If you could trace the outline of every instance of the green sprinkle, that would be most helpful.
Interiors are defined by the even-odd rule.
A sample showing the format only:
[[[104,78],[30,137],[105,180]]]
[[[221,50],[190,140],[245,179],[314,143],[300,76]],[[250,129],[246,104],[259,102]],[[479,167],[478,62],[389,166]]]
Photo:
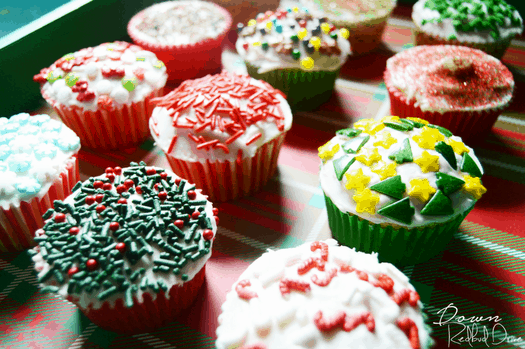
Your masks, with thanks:
[[[44,287],[39,291],[42,293],[54,293],[58,292],[59,288],[60,287],[54,286],[49,285]]]

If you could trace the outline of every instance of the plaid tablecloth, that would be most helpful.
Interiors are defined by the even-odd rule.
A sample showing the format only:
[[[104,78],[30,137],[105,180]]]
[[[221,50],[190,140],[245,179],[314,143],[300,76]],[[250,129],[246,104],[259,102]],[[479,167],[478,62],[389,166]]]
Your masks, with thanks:
[[[330,236],[323,197],[319,184],[317,148],[331,138],[336,130],[346,127],[362,117],[380,117],[389,114],[389,101],[382,79],[386,60],[396,52],[411,46],[410,22],[399,18],[392,18],[384,36],[385,44],[376,53],[350,59],[343,68],[332,99],[317,111],[295,114],[293,126],[287,137],[279,159],[278,174],[258,195],[232,202],[220,204],[220,225],[212,256],[207,265],[205,285],[185,320],[173,323],[155,332],[130,336],[117,334],[100,329],[83,316],[74,305],[48,294],[39,294],[29,255],[25,252],[0,254],[0,348],[213,348],[220,306],[232,284],[250,263],[269,248],[286,248]],[[402,271],[409,276],[420,294],[431,324],[438,348],[465,348],[470,347],[525,348],[525,102],[525,42],[515,41],[502,60],[513,72],[517,87],[513,106],[499,119],[492,133],[476,151],[486,171],[483,181],[488,191],[465,220],[445,251],[426,263],[405,267]],[[149,164],[170,167],[160,149],[149,140],[137,150],[104,154],[81,149],[79,157],[82,179],[99,174],[108,166],[127,166],[130,161],[144,161]],[[246,68],[231,49],[224,53],[223,60],[227,69],[240,71]],[[52,113],[48,107],[38,111]]]

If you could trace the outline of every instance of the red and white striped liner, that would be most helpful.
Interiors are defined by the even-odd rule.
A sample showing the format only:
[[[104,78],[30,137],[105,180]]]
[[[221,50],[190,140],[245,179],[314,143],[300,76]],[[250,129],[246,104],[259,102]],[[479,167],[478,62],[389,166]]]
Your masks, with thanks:
[[[163,87],[154,91],[143,100],[129,104],[124,104],[120,107],[116,107],[109,110],[99,108],[95,111],[85,110],[84,108],[76,106],[66,106],[53,100],[42,91],[43,96],[49,104],[53,106],[63,122],[79,136],[82,146],[87,148],[104,150],[121,149],[136,147],[145,141],[150,135],[148,123],[154,106],[150,102],[151,98],[163,96]]]
[[[54,200],[63,200],[71,194],[71,190],[80,179],[78,167],[78,161],[76,154],[72,156],[71,161],[67,163],[66,168],[52,184],[46,194],[40,198],[36,196],[28,201],[21,201],[19,206],[11,205],[7,210],[0,206],[0,251],[19,251],[34,246],[34,242],[33,238],[36,230],[44,226],[44,222],[42,216],[48,209],[53,207]]]
[[[117,299],[112,307],[109,302],[105,302],[100,308],[94,309],[91,305],[86,308],[81,307],[78,299],[68,294],[67,299],[78,306],[85,316],[89,318],[93,323],[102,328],[113,332],[133,334],[137,333],[150,332],[163,326],[173,321],[193,304],[205,279],[205,264],[202,269],[197,273],[193,279],[186,282],[181,286],[174,285],[169,289],[167,297],[165,292],[161,290],[156,294],[155,299],[147,292],[143,292],[143,301],[139,302],[136,297],[133,297],[134,305],[130,309],[125,306],[123,298]]]
[[[208,195],[210,201],[226,201],[231,200],[252,194],[260,190],[269,180],[273,175],[277,167],[277,163],[279,152],[283,143],[286,133],[286,131],[274,139],[261,146],[253,157],[243,159],[239,162],[238,160],[230,161],[218,161],[194,162],[178,159],[168,154],[166,154],[168,160],[174,172],[184,178],[195,184],[197,188],[201,188],[203,194]]]
[[[461,137],[464,142],[470,145],[478,144],[484,141],[490,132],[498,117],[507,106],[496,108],[474,111],[448,111],[443,113],[428,111],[423,111],[419,106],[415,106],[415,100],[408,101],[406,97],[402,92],[392,85],[389,72],[385,71],[384,76],[384,80],[389,93],[390,101],[391,114],[401,117],[417,117],[428,121],[433,124],[444,127],[449,130],[455,135]]]

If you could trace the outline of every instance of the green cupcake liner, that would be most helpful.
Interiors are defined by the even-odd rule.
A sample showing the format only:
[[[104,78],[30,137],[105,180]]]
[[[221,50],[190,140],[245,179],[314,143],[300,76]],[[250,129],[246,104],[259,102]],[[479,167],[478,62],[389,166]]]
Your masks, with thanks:
[[[335,71],[304,71],[300,69],[280,69],[274,70],[264,73],[258,73],[258,67],[245,62],[249,75],[256,79],[262,80],[267,82],[275,88],[280,90],[287,95],[287,100],[293,110],[306,111],[315,109],[330,99],[335,85],[335,81],[339,73],[340,68]]]
[[[473,206],[461,215],[456,216],[452,220],[420,227],[409,229],[401,227],[395,227],[385,224],[375,224],[352,214],[341,212],[333,203],[330,198],[325,195],[325,199],[329,224],[333,237],[342,244],[360,251],[369,253],[377,252],[380,261],[392,263],[398,266],[410,265],[422,262],[431,258],[443,250]]]

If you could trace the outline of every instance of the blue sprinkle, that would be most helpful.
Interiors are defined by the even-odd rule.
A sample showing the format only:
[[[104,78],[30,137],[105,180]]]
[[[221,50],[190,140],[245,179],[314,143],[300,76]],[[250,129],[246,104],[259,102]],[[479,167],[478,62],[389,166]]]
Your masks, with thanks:
[[[11,156],[9,160],[8,159],[8,164],[11,171],[18,173],[22,173],[28,171],[31,166],[31,158],[29,155],[25,154],[16,154],[12,156]]]
[[[12,153],[11,148],[7,145],[1,145],[0,148],[0,160],[4,160],[8,158]]]
[[[55,120],[50,120],[42,126],[42,132],[51,132],[55,131],[56,132],[61,130],[63,124]]]
[[[289,7],[285,10],[287,10],[287,12],[291,13],[292,11],[293,10]]]
[[[20,126],[20,124],[16,123],[8,123],[4,125],[0,131],[3,134],[17,132]]]
[[[38,126],[30,125],[26,125],[28,126],[21,127],[19,131],[18,130],[18,134],[23,135],[34,135],[39,133],[39,131],[40,131]]]
[[[31,116],[27,113],[21,113],[11,117],[9,120],[10,123],[19,123],[20,125],[24,125],[29,121],[30,117]]]
[[[8,134],[0,135],[0,145],[4,144],[8,144],[16,137],[16,133],[6,133]]]
[[[282,33],[283,29],[282,25],[279,24],[275,26],[275,29],[277,33]]]
[[[49,116],[44,114],[39,114],[41,115],[37,115],[33,116],[30,120],[30,123],[31,125],[40,126],[50,120],[50,118]]]
[[[28,196],[37,194],[40,190],[41,186],[35,179],[31,178],[25,178],[24,180],[16,184],[15,187],[22,196]]]
[[[7,164],[6,164],[2,162],[0,162],[0,172],[4,172],[8,170],[8,168]]]
[[[71,139],[58,139],[58,142],[57,140],[56,144],[62,151],[69,151],[73,150],[77,148],[79,144],[79,141],[78,136],[77,138],[73,140]]]
[[[51,144],[45,144],[34,150],[35,157],[39,160],[46,157],[52,159],[56,156],[57,152],[57,147]]]

